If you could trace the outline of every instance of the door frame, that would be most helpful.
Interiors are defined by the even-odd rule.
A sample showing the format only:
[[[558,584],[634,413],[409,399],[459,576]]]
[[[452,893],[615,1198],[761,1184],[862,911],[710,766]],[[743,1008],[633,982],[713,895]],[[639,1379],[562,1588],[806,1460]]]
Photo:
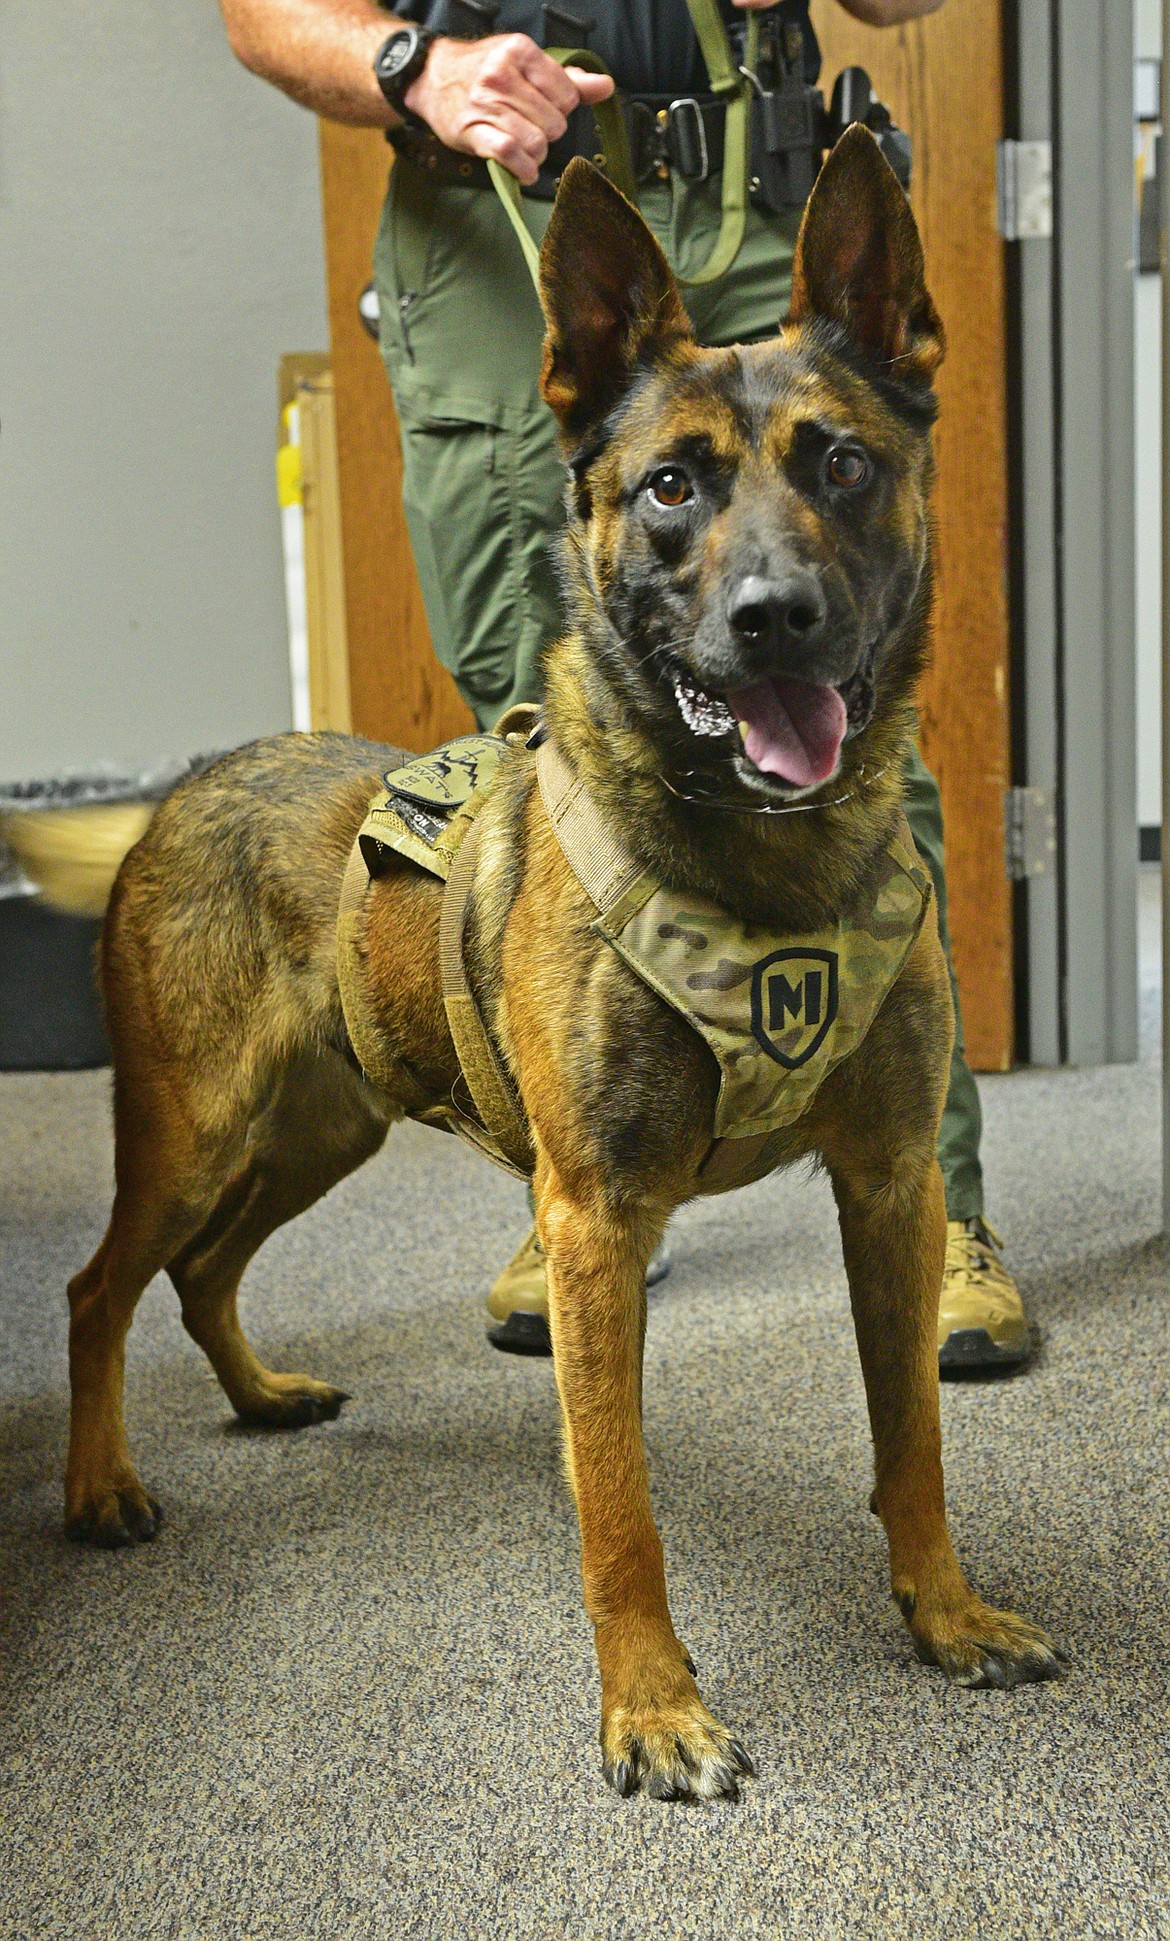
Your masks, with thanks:
[[[1013,460],[1016,781],[1049,792],[1056,812],[1055,870],[1017,887],[1018,1029],[1022,1053],[1030,1063],[1091,1065],[1137,1058],[1136,680],[1134,506],[1134,211],[1132,109],[1133,0],[1015,0],[1006,23],[1009,135],[1052,144],[1053,235],[1009,243],[1009,312],[1012,331]]]

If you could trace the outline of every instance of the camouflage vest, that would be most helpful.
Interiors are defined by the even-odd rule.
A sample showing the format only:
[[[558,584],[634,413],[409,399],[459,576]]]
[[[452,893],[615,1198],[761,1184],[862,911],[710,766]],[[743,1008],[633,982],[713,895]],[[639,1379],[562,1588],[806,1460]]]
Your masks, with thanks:
[[[745,923],[711,900],[669,892],[621,850],[551,741],[537,750],[537,775],[543,803],[563,852],[598,911],[592,927],[638,976],[681,1015],[707,1044],[721,1069],[712,1148],[700,1172],[700,1191],[717,1193],[770,1172],[783,1131],[803,1115],[826,1076],[860,1045],[910,953],[930,902],[931,884],[904,819],[885,853],[868,902],[823,931],[796,936]],[[351,890],[376,869],[382,847],[399,852],[447,881],[451,900],[455,867],[506,745],[498,736],[468,736],[386,775],[386,788],[369,806],[347,875]],[[478,1114],[473,1142],[516,1172],[526,1170],[514,1123],[498,1136],[502,1101],[484,1095],[482,1046],[464,1055],[465,1017],[452,1033]],[[352,1019],[344,965],[341,985],[355,1048],[363,1062],[361,1018]],[[528,1136],[518,1099],[499,1062],[513,1116]],[[470,871],[458,895],[458,950]],[[450,963],[444,967],[444,996],[451,1016]],[[339,922],[339,948],[344,956],[344,922]]]

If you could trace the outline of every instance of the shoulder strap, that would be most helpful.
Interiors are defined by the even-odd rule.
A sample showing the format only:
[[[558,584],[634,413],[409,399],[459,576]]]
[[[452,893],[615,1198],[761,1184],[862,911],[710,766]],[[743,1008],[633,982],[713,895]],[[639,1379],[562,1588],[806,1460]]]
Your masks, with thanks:
[[[623,920],[647,901],[658,885],[622,847],[612,835],[583,786],[549,738],[538,747],[536,765],[541,798],[554,833],[567,860],[601,915]]]
[[[928,869],[916,845],[904,810],[901,810],[888,846],[888,854],[903,871],[929,893],[933,891],[933,883]]]

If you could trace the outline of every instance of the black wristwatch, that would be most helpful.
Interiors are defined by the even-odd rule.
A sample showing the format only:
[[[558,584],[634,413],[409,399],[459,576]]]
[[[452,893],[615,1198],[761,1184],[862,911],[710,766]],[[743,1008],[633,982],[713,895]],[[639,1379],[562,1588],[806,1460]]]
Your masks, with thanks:
[[[404,20],[380,47],[374,59],[373,70],[384,96],[395,112],[405,120],[412,121],[418,120],[405,105],[404,94],[423,69],[435,35],[427,28]]]

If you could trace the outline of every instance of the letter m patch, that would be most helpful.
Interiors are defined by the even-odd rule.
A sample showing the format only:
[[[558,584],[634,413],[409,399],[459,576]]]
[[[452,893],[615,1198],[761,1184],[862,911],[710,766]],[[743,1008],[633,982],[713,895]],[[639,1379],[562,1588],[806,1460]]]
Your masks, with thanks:
[[[754,966],[752,982],[752,1034],[767,1055],[791,1070],[805,1063],[821,1047],[838,1012],[838,955],[834,951],[794,948],[772,953]]]

